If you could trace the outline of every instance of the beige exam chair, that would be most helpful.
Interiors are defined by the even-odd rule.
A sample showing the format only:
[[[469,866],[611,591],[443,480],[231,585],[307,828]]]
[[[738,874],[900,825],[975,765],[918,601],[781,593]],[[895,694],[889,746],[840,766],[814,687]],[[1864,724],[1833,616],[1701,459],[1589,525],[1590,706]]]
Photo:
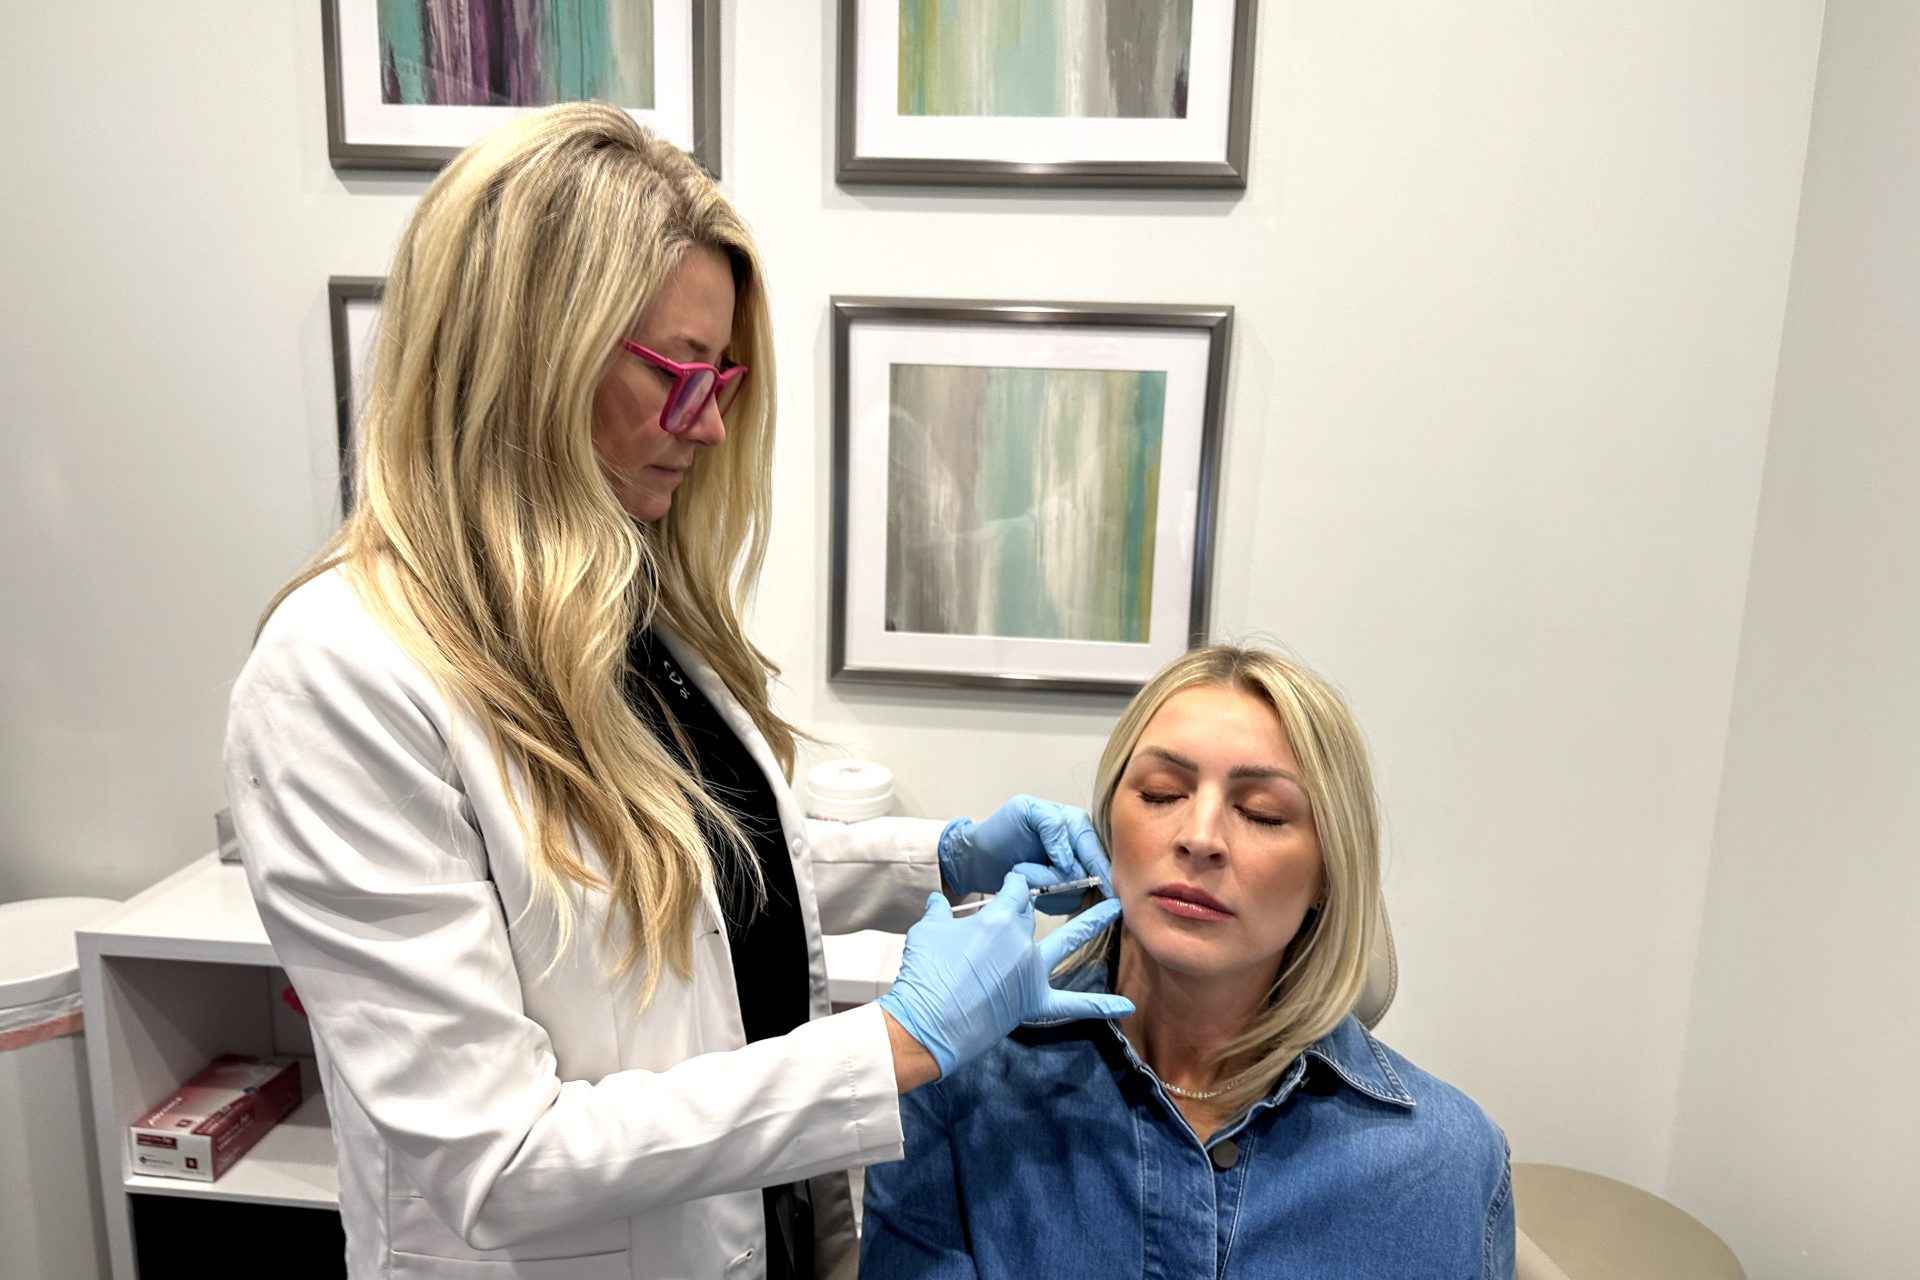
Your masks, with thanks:
[[[1729,1248],[1703,1224],[1664,1200],[1614,1179],[1556,1165],[1517,1163],[1512,1166],[1516,1224],[1516,1280],[1745,1280],[1745,1273]],[[1382,1020],[1397,993],[1397,957],[1383,904],[1376,946],[1370,960],[1367,983],[1354,1012],[1370,1031]]]

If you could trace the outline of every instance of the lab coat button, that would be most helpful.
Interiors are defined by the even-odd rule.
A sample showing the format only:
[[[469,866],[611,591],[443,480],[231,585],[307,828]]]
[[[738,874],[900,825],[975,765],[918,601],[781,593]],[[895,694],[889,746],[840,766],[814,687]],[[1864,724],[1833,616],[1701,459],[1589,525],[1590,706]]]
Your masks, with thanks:
[[[1216,1169],[1223,1172],[1231,1169],[1236,1165],[1239,1154],[1237,1145],[1231,1138],[1215,1144],[1210,1150],[1210,1158]]]

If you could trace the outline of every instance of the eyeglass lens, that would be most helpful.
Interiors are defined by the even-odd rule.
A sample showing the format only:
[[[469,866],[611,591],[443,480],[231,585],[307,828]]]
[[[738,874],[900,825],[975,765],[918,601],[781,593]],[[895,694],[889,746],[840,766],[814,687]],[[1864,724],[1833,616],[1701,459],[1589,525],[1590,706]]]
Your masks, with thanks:
[[[668,431],[677,434],[689,428],[703,410],[714,383],[714,375],[706,370],[696,370],[681,378],[676,386],[663,415],[663,424]]]

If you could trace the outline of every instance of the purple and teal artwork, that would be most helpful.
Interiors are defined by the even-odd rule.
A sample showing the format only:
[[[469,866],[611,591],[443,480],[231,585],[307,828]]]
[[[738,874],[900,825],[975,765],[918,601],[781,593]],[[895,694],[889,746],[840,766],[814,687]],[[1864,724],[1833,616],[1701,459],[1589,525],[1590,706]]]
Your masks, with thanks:
[[[894,364],[890,371],[889,483],[885,624],[890,631],[1145,644],[1151,625],[1166,372]]]
[[[378,16],[383,102],[402,105],[540,106],[562,101],[596,99],[634,110],[654,107],[653,0],[378,0]]]

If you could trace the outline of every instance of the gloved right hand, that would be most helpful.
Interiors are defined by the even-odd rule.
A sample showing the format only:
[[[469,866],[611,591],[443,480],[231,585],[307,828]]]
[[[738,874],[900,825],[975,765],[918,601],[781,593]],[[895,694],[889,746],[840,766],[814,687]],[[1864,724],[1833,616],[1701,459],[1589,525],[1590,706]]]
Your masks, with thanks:
[[[1060,960],[1096,935],[1121,912],[1117,899],[1103,901],[1035,944],[1034,917],[1027,880],[1010,872],[996,897],[974,916],[956,920],[946,899],[938,893],[929,896],[926,913],[908,932],[899,977],[878,1002],[934,1059],[943,1077],[993,1045],[1027,1019],[1123,1018],[1135,1012],[1131,1000],[1107,993],[1059,991],[1050,986],[1049,975]]]

